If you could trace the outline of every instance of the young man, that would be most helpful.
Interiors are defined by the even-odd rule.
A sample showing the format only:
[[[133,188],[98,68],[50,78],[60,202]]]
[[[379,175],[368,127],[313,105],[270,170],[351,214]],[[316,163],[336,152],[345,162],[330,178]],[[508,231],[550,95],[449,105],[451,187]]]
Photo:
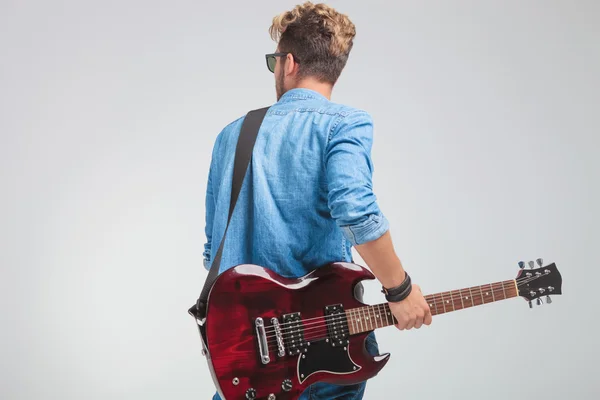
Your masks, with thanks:
[[[269,30],[273,40],[278,41],[276,53],[266,55],[267,67],[274,73],[277,101],[265,116],[253,150],[253,156],[230,223],[229,232],[223,251],[219,272],[244,262],[260,265],[287,277],[300,277],[314,269],[336,261],[352,262],[351,249],[353,245],[385,289],[398,288],[407,277],[392,244],[388,221],[379,208],[372,187],[372,171],[371,150],[373,142],[373,122],[368,112],[330,101],[332,89],[345,65],[353,43],[356,28],[349,18],[326,5],[307,2],[275,17]],[[243,117],[226,126],[215,141],[210,168],[206,197],[206,242],[203,255],[205,268],[209,267],[222,238],[228,216],[235,149]],[[419,328],[432,322],[429,307],[417,285],[409,285],[410,294],[397,302],[387,297],[400,329]],[[323,383],[315,384],[303,393],[301,399],[362,399],[365,382],[356,385],[340,386]],[[367,341],[367,348],[374,356],[379,350],[372,334]]]

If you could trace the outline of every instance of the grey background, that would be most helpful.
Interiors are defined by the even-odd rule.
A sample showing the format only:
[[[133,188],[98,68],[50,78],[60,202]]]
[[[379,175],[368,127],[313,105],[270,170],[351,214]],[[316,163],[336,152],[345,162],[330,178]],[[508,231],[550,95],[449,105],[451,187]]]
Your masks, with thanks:
[[[214,393],[193,320],[187,313],[203,283],[204,196],[212,146],[220,129],[249,110],[275,102],[274,78],[266,69],[263,55],[276,49],[267,32],[273,16],[296,5],[294,1],[226,2],[172,1],[2,1],[0,5],[0,138],[1,340],[0,399],[208,399]],[[538,258],[557,263],[564,278],[563,294],[551,304],[529,310],[522,298],[436,317],[430,327],[402,333],[390,327],[379,331],[380,349],[393,353],[391,361],[368,385],[366,399],[378,399],[400,390],[394,399],[598,398],[598,285],[599,163],[597,159],[600,97],[599,3],[594,1],[331,1],[331,5],[350,16],[358,30],[350,60],[333,93],[333,100],[369,110],[375,119],[374,188],[382,209],[390,221],[393,240],[403,264],[426,294],[515,277],[518,261]],[[376,282],[368,282],[366,301],[383,302]]]

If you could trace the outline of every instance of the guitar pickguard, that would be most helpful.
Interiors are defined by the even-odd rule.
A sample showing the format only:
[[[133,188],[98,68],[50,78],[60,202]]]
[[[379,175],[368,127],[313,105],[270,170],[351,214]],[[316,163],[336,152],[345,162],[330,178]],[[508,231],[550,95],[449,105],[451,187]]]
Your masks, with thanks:
[[[333,346],[324,340],[312,341],[306,352],[299,355],[297,367],[298,381],[302,383],[313,374],[317,372],[323,372],[335,374],[348,374],[353,373],[361,369],[361,366],[355,363],[351,358],[349,352],[349,344],[337,347]]]

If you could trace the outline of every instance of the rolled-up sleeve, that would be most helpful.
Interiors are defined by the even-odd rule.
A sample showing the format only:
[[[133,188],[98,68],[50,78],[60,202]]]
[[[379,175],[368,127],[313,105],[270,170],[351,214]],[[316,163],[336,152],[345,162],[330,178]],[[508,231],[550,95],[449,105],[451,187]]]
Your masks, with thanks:
[[[333,126],[329,136],[324,158],[327,180],[327,200],[331,215],[341,229],[343,234],[353,245],[362,244],[376,239],[383,235],[389,228],[389,222],[378,206],[372,185],[373,165],[371,158],[371,150],[373,143],[373,120],[367,112],[361,110],[357,110],[339,118]]]

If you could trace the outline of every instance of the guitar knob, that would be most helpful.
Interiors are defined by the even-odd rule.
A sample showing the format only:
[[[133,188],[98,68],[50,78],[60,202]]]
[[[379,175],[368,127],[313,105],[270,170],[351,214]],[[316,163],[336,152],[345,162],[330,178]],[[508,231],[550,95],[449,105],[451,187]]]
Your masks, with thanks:
[[[537,305],[542,305],[543,303],[540,297],[539,299],[538,297],[537,301]]]
[[[292,388],[292,381],[289,379],[285,379],[282,383],[282,389],[287,392],[291,390]]]
[[[525,267],[525,263],[522,261],[520,261],[518,262],[519,268],[524,269]]]
[[[530,301],[532,300],[528,301],[529,305],[529,309],[530,308],[534,307],[532,305],[532,301]]]
[[[551,304],[552,302],[552,301],[551,297],[547,295],[546,298],[547,304]]]
[[[251,388],[246,391],[246,399],[251,400],[255,399],[256,397],[256,390],[252,388]]]
[[[534,268],[534,261],[529,261],[528,264],[531,270],[532,269]]]

